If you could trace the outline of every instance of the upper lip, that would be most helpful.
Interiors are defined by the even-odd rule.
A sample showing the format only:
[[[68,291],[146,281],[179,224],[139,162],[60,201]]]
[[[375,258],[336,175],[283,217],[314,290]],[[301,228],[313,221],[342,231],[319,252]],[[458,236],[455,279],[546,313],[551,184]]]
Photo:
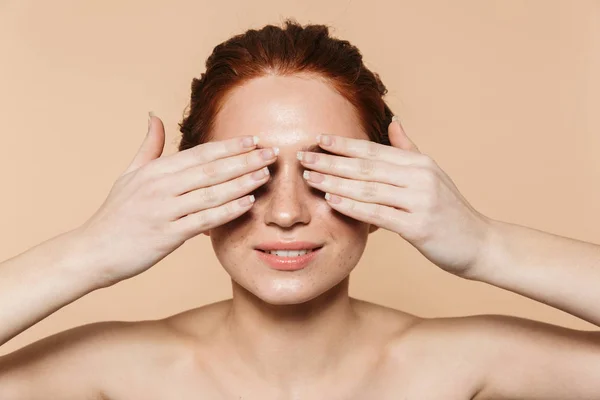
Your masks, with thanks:
[[[260,244],[255,247],[255,249],[264,251],[285,250],[311,250],[316,249],[322,247],[322,245],[313,242],[301,241],[295,241],[293,242],[265,242]]]

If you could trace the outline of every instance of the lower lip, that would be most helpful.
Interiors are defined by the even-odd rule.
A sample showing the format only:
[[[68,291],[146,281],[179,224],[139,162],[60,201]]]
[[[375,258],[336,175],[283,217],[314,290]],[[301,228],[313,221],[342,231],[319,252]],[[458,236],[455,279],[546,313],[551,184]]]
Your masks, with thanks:
[[[258,256],[264,261],[272,268],[277,270],[288,271],[293,271],[300,270],[306,267],[316,256],[320,252],[321,248],[319,248],[310,252],[306,254],[294,257],[288,257],[278,256],[274,254],[267,253],[259,250],[255,250],[258,252]]]

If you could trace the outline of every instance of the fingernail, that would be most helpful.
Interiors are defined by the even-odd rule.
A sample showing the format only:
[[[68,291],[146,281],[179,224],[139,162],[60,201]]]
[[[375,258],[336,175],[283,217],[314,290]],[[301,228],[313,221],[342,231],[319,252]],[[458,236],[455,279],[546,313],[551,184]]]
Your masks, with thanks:
[[[269,148],[265,149],[264,148],[261,152],[261,157],[265,160],[269,160],[273,158],[276,155],[273,149]]]
[[[247,196],[239,200],[239,204],[243,207],[248,206],[255,202],[255,199],[254,195],[249,195],[251,196]]]
[[[321,134],[317,136],[317,141],[322,144],[327,146],[332,144],[332,138],[328,135]]]
[[[252,175],[251,175],[254,180],[261,180],[265,177],[269,175],[270,172],[269,171],[267,167],[265,167],[260,170],[253,172]]]
[[[304,163],[309,164],[311,163],[315,163],[317,160],[317,155],[313,153],[304,153],[303,158]]]
[[[392,121],[398,123],[396,124],[400,125],[399,117],[396,115],[395,114],[392,118]]]
[[[300,151],[298,152],[297,153],[297,159],[307,164],[314,163],[317,159],[317,155],[313,153],[307,153]]]
[[[148,131],[150,130],[152,123],[152,118],[150,117],[154,116],[154,113],[151,111],[149,111],[148,114]]]
[[[324,179],[324,175],[317,172],[305,170],[303,174],[303,178],[312,182],[317,183],[321,183]]]
[[[328,194],[330,193],[326,193],[325,195],[325,199],[331,203],[335,204],[339,204],[341,202],[341,198],[339,196]]]
[[[242,141],[242,146],[245,148],[250,148],[255,146],[258,142],[258,137],[256,136],[252,136],[254,137],[245,137]]]
[[[274,147],[272,148],[275,155],[275,156],[279,155],[279,151],[280,151],[278,147]]]

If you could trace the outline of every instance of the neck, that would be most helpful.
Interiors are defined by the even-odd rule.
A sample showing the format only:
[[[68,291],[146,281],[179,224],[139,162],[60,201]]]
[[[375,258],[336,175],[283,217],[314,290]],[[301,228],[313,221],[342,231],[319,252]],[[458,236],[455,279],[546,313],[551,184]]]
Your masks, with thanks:
[[[349,277],[325,293],[305,303],[290,305],[274,305],[266,303],[245,289],[233,282],[233,298],[228,317],[228,333],[242,360],[264,378],[273,381],[291,384],[324,375],[328,371],[333,370],[347,352],[346,350],[351,340],[351,334],[358,323],[358,319],[353,309],[348,292]]]

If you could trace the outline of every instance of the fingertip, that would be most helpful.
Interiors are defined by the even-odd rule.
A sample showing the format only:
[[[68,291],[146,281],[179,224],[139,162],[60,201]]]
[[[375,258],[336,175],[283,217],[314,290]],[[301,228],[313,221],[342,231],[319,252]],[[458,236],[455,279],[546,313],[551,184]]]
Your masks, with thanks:
[[[255,201],[255,199],[254,195],[248,195],[250,196],[246,196],[239,200],[239,205],[243,208],[245,208],[252,205]]]
[[[392,123],[390,124],[395,124],[400,130],[403,134],[404,132],[404,130],[401,124],[400,119],[397,115],[394,115],[392,118]]]

